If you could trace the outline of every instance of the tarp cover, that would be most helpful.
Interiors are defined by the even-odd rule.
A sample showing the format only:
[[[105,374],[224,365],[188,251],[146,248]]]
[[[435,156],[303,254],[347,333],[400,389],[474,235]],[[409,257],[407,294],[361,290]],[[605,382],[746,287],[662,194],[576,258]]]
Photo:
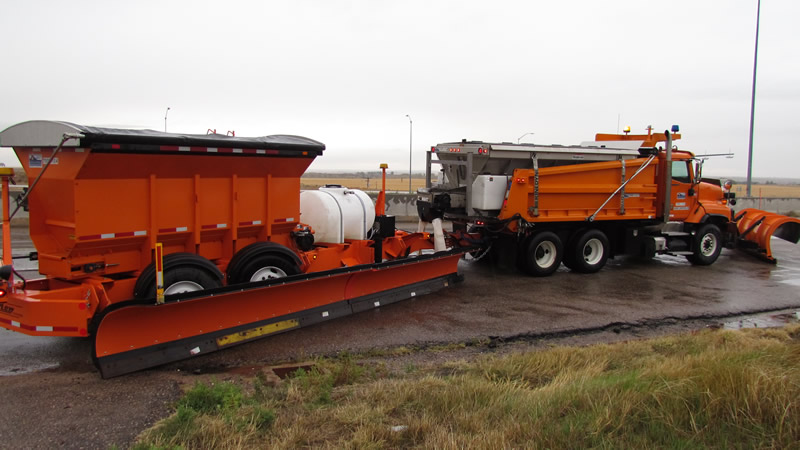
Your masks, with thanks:
[[[238,137],[216,134],[199,135],[195,134],[169,133],[152,130],[139,130],[95,127],[79,125],[68,122],[52,121],[30,121],[11,126],[0,134],[0,146],[21,146],[56,146],[64,133],[79,134],[83,136],[77,145],[74,140],[66,146],[92,147],[93,144],[115,144],[200,147],[309,151],[318,155],[326,148],[323,143],[305,137],[289,135],[278,135],[255,137]]]

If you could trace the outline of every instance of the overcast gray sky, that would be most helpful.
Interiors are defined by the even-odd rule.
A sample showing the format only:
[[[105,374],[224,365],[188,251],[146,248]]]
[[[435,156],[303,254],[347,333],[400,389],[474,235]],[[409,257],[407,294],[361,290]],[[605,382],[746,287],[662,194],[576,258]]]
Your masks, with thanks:
[[[235,131],[238,136],[298,134],[325,142],[328,151],[312,165],[312,170],[354,169],[370,170],[387,161],[391,170],[408,171],[409,125],[406,113],[413,117],[413,170],[424,170],[424,151],[436,143],[457,140],[514,141],[526,132],[525,142],[571,144],[593,139],[595,132],[616,132],[619,123],[641,133],[651,123],[658,132],[679,123],[684,139],[677,144],[698,153],[735,152],[735,159],[716,158],[706,164],[706,173],[743,176],[746,172],[756,8],[756,0],[590,1],[333,1],[68,1],[6,0],[0,19],[4,61],[0,86],[0,129],[29,119],[65,120],[85,125],[164,128],[165,109],[169,107],[168,131],[194,133]],[[798,177],[795,138],[800,130],[797,111],[800,104],[800,1],[766,0],[762,3],[753,174],[757,176]],[[12,150],[2,149],[0,162],[15,162]]]

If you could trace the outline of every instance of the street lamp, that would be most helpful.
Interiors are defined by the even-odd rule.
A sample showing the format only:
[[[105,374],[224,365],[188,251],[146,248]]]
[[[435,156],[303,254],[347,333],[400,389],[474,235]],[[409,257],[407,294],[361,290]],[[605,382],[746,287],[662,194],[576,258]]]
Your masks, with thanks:
[[[748,166],[747,169],[747,191],[746,193],[747,197],[751,197],[752,167],[753,144],[754,122],[754,109],[756,89],[756,72],[757,66],[758,44],[759,27],[760,17],[760,0],[758,0],[757,13],[757,18],[755,44],[753,76],[752,86],[751,105],[750,131],[749,138]]]
[[[524,137],[528,135],[532,135],[536,133],[533,132],[529,132],[524,134],[518,138],[518,144],[520,144],[520,140]]]
[[[171,108],[169,107],[168,106],[165,112],[165,118],[164,116],[165,123],[165,134],[167,131],[167,119],[168,113]]]
[[[410,115],[405,115],[409,120],[409,178],[409,193],[413,195],[411,178],[412,174],[412,155],[413,133],[413,123],[412,119]]]

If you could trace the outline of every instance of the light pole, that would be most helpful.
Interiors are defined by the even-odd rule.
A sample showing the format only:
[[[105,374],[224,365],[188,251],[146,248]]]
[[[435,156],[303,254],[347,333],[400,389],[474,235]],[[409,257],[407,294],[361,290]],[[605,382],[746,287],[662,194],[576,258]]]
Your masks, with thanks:
[[[532,135],[536,133],[533,132],[529,132],[524,134],[518,138],[518,144],[520,144],[520,140],[524,137],[528,135]]]
[[[167,131],[167,119],[168,113],[171,108],[169,107],[168,106],[165,112],[165,118],[164,116],[165,123],[165,134]]]
[[[412,156],[413,134],[413,122],[411,116],[407,114],[406,116],[409,120],[409,179],[409,193],[413,195],[411,178],[412,174]]]
[[[747,175],[747,186],[746,193],[747,197],[751,197],[752,167],[753,143],[754,125],[754,109],[756,89],[756,72],[757,66],[758,44],[759,27],[760,17],[760,0],[758,0],[757,13],[756,35],[755,42],[754,62],[752,87],[751,104],[750,130]]]

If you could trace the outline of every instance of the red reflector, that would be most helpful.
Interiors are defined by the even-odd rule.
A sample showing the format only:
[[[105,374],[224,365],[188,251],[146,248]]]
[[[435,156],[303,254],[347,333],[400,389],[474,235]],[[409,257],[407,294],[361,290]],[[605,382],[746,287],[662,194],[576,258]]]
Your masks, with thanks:
[[[476,221],[476,225],[482,226],[483,224],[484,226],[484,222],[482,221]]]
[[[121,145],[119,144],[112,144],[111,147],[113,149],[121,149]]]
[[[525,183],[525,179],[523,178],[516,178],[516,182],[520,184],[524,184]]]
[[[431,147],[431,152],[435,152],[437,151],[436,147]]]

